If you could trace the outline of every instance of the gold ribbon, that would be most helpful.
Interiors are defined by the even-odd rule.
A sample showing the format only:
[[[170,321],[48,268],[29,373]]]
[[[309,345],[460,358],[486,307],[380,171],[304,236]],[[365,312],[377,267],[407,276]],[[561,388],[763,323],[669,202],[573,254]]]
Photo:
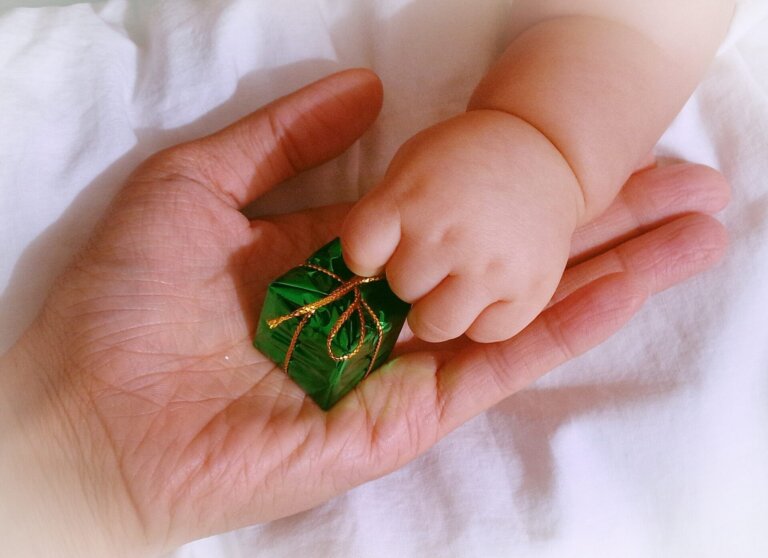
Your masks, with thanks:
[[[302,317],[294,332],[285,357],[283,368],[286,373],[297,341],[304,327],[315,312],[319,309],[338,300],[351,291],[354,295],[354,301],[344,311],[334,324],[327,338],[326,346],[329,357],[336,362],[340,362],[348,360],[355,356],[361,349],[365,338],[365,312],[370,316],[377,329],[377,339],[370,363],[364,378],[371,372],[381,346],[383,334],[383,328],[379,319],[362,297],[360,285],[384,280],[384,274],[371,277],[364,277],[356,276],[346,281],[336,274],[326,269],[311,263],[305,263],[304,266],[326,274],[342,284],[328,295],[317,301],[305,305],[285,315],[267,320],[268,328],[273,329],[293,318]],[[357,314],[360,324],[360,333],[358,342],[354,349],[342,355],[337,355],[333,352],[332,343],[338,333],[346,322],[353,314]]]

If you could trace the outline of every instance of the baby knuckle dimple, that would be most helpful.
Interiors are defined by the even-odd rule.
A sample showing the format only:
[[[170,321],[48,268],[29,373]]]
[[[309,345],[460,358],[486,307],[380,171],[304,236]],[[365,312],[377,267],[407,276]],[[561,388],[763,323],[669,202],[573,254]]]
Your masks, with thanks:
[[[441,229],[437,238],[436,237],[437,243],[446,248],[455,247],[464,243],[468,237],[468,233],[461,227],[459,227],[453,224],[451,224]]]
[[[483,276],[489,279],[499,279],[507,281],[515,275],[515,266],[510,258],[494,257],[486,261],[481,271]]]
[[[512,263],[500,258],[498,259],[484,259],[478,262],[469,262],[467,274],[473,285],[482,290],[491,302],[517,296],[525,292],[525,287],[524,275],[519,268],[516,269]]]

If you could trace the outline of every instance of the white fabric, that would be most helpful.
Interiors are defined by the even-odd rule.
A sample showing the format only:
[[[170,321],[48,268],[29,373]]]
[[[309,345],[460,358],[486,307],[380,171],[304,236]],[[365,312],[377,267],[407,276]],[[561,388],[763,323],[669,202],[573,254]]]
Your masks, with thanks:
[[[360,487],[316,509],[289,518],[192,543],[177,552],[178,557],[294,556],[375,557],[410,556],[495,556],[753,557],[768,556],[768,191],[764,184],[768,166],[768,2],[741,2],[731,33],[705,81],[661,142],[660,152],[719,167],[733,183],[733,202],[722,216],[733,239],[726,261],[713,271],[653,299],[625,330],[598,349],[555,372],[459,429],[421,458],[396,473]],[[415,131],[461,109],[474,84],[503,46],[507,6],[502,0],[297,0],[289,2],[241,0],[137,2],[113,1],[91,5],[0,9],[0,351],[7,349],[33,318],[53,277],[70,257],[131,168],[159,148],[212,131],[277,96],[334,70],[367,65],[381,74],[387,91],[384,112],[372,131],[343,157],[295,180],[257,204],[255,212],[296,209],[295,200],[311,206],[356,197],[380,176],[397,146]]]

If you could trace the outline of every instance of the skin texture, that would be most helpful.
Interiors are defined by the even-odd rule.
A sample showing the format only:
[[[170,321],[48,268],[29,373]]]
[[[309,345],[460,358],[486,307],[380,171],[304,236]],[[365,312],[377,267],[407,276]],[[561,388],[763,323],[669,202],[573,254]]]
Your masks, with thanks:
[[[465,334],[479,343],[505,340],[523,329],[549,302],[563,274],[573,231],[606,210],[632,172],[637,169],[696,86],[726,31],[733,7],[731,0],[681,0],[677,2],[614,0],[589,0],[582,2],[524,0],[514,4],[515,38],[473,93],[466,112],[421,132],[400,148],[382,181],[350,211],[341,234],[346,263],[358,275],[373,275],[384,269],[394,292],[414,306],[408,320],[415,334],[425,341],[440,342]]]
[[[363,274],[375,272],[374,262],[387,259],[386,274],[393,291],[402,299],[415,304],[407,320],[415,333],[424,341],[439,342],[455,338],[465,333],[475,341],[492,341],[507,338],[523,328],[539,313],[554,292],[567,260],[569,243],[577,222],[578,187],[567,164],[547,140],[526,122],[492,111],[474,111],[435,126],[414,137],[400,149],[381,184],[352,210],[344,225],[342,236],[345,258],[370,258]],[[380,249],[397,245],[391,256]],[[508,317],[499,323],[498,314]],[[507,145],[518,145],[513,151]]]
[[[477,344],[465,337],[438,345],[426,344],[405,331],[393,359],[325,414],[280,369],[251,347],[255,321],[267,284],[337,234],[349,208],[345,204],[249,222],[238,209],[292,175],[340,153],[370,125],[381,106],[381,84],[371,72],[354,70],[334,75],[275,102],[214,135],[158,153],[134,172],[84,249],[56,283],[38,320],[0,362],[0,482],[10,515],[0,518],[0,535],[13,556],[155,556],[191,539],[303,511],[410,461],[462,423],[613,334],[638,310],[649,293],[661,291],[715,264],[727,243],[722,227],[709,215],[728,203],[728,186],[716,171],[691,164],[650,169],[633,176],[608,212],[594,223],[579,230],[568,250],[571,262],[551,306],[514,339],[496,344]]]

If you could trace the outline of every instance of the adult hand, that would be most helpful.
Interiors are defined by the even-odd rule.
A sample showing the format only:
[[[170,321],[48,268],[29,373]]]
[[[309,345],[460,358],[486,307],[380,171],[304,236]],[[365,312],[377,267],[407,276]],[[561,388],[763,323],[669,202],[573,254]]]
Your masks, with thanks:
[[[609,212],[575,236],[571,262],[553,304],[516,338],[499,344],[477,345],[465,339],[433,346],[404,337],[394,358],[327,413],[320,410],[282,371],[253,348],[251,339],[267,283],[335,236],[349,206],[340,205],[251,222],[238,210],[289,176],[339,154],[367,128],[379,112],[382,94],[379,80],[368,71],[354,70],[333,75],[275,102],[214,135],[166,150],[149,159],[131,176],[87,246],[55,284],[38,320],[3,359],[0,380],[0,475],[10,516],[2,519],[3,540],[15,556],[145,555],[162,552],[191,539],[299,512],[407,463],[463,422],[614,333],[636,312],[649,292],[659,291],[714,264],[726,245],[721,226],[703,213],[718,211],[727,201],[727,187],[717,172],[683,164],[635,174]]]

